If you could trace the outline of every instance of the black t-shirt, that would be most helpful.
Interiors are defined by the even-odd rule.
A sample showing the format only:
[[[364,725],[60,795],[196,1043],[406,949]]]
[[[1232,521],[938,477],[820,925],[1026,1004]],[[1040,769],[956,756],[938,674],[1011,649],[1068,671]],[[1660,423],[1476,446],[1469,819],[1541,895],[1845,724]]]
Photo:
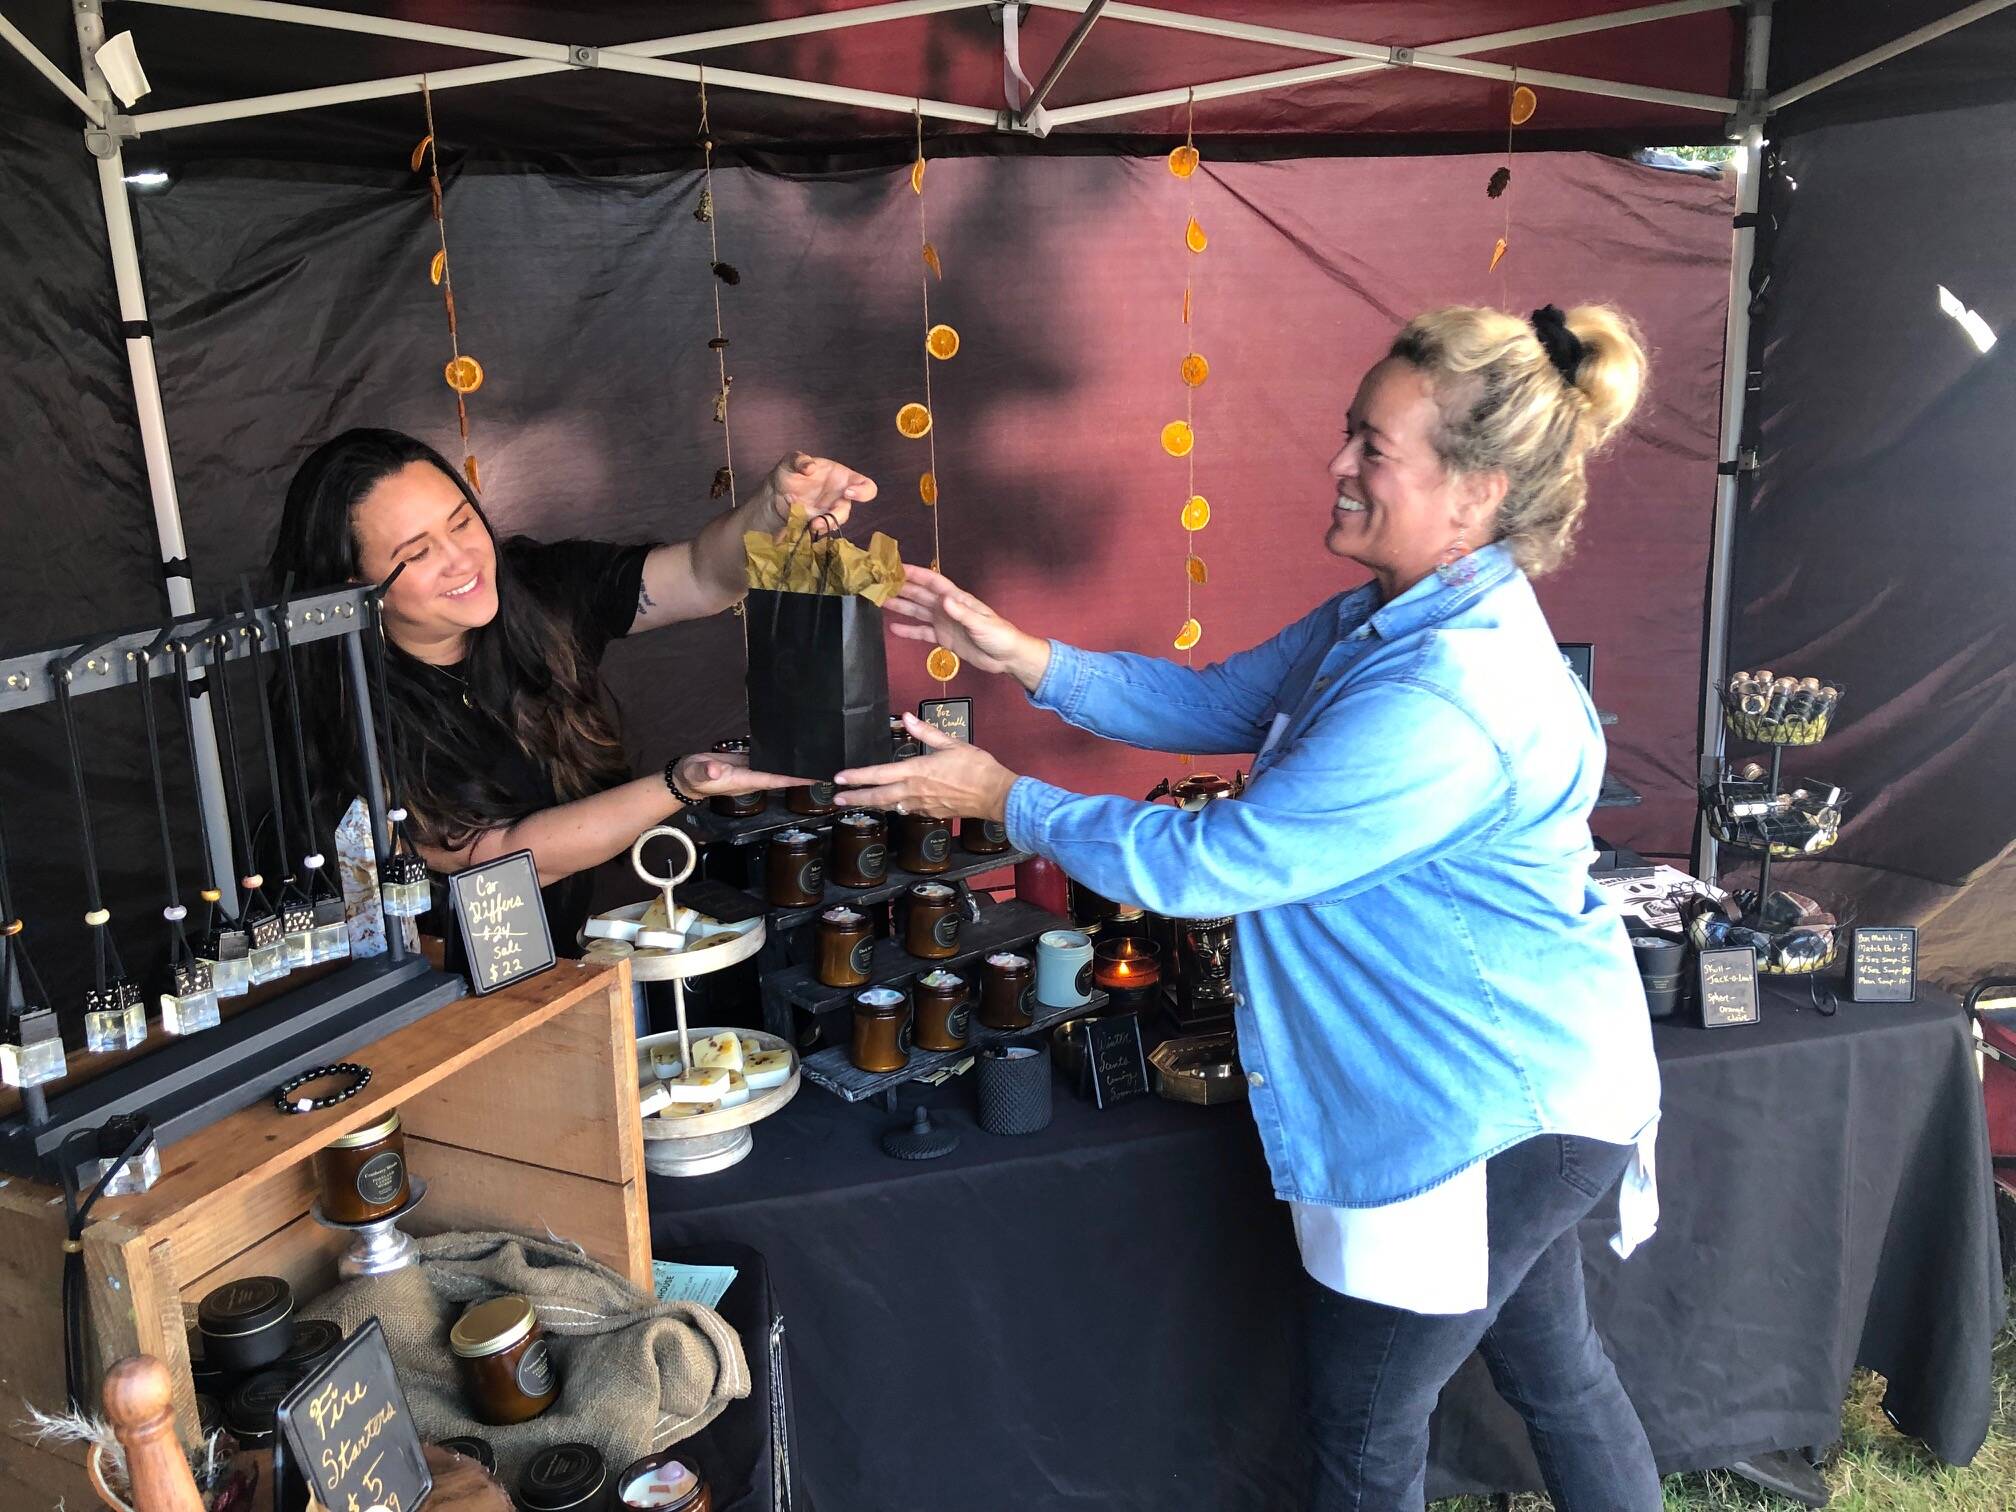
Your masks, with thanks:
[[[585,660],[598,666],[610,642],[625,635],[634,619],[649,545],[624,546],[592,541],[564,541],[546,544],[515,536],[501,543],[515,589],[532,595],[572,629]],[[530,758],[501,720],[464,702],[460,665],[420,668],[420,675],[434,687],[439,718],[453,726],[447,744],[457,750],[483,753],[482,776],[504,792],[523,817],[560,802],[550,770]],[[577,934],[589,914],[593,869],[574,874],[541,890],[555,947],[563,957],[578,953]],[[445,911],[436,914],[436,924],[453,945],[454,925]]]

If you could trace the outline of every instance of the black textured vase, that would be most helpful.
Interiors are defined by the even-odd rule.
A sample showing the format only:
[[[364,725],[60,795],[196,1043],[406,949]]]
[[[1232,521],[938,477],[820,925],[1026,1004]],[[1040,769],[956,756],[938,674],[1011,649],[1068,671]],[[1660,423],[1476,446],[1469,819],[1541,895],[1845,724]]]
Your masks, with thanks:
[[[988,1047],[979,1055],[977,1071],[980,1127],[996,1135],[1030,1134],[1045,1128],[1052,1118],[1052,1089],[1049,1052],[1044,1046],[1000,1044]]]

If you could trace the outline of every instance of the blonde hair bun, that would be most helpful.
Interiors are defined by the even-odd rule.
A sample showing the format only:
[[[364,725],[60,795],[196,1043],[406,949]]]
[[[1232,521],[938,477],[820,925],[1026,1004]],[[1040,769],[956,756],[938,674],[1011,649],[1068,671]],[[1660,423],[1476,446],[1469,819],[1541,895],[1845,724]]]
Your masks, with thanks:
[[[1627,421],[1639,401],[1647,379],[1648,362],[1638,327],[1627,315],[1607,305],[1583,305],[1566,311],[1565,324],[1584,349],[1572,384],[1588,401],[1593,446],[1601,446]]]

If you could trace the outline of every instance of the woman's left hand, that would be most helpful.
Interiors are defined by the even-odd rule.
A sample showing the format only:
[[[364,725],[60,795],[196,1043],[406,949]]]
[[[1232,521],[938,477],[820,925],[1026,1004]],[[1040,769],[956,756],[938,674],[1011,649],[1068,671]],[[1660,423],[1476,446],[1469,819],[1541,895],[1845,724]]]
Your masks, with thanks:
[[[837,794],[839,803],[936,817],[1005,820],[1006,801],[1017,776],[986,752],[956,738],[906,712],[904,727],[926,747],[927,754],[900,762],[839,772],[833,780],[845,790]]]
[[[795,507],[814,520],[813,533],[818,538],[838,530],[849,518],[853,504],[869,502],[877,496],[877,485],[870,479],[839,462],[794,451],[775,465],[764,484],[775,528],[787,525]]]

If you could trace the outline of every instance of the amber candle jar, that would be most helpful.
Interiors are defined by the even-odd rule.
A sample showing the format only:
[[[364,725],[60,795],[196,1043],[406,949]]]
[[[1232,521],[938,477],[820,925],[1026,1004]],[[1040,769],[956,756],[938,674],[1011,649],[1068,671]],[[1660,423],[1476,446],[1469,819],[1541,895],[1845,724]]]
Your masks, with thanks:
[[[786,805],[789,811],[802,816],[818,817],[833,814],[837,807],[835,799],[837,788],[833,783],[817,783],[787,790]]]
[[[816,976],[821,984],[831,987],[856,987],[868,984],[874,945],[873,927],[867,915],[852,908],[837,906],[826,910],[820,915],[816,947]]]
[[[968,853],[985,855],[1001,853],[1011,849],[1005,821],[966,817],[960,820],[959,838],[962,849]]]
[[[950,820],[912,813],[900,816],[897,864],[901,869],[920,875],[936,874],[948,868],[951,843]]]
[[[817,904],[824,896],[825,872],[823,837],[815,832],[794,827],[779,832],[770,839],[766,854],[766,885],[768,902],[775,907],[803,907]]]
[[[888,866],[887,828],[882,815],[858,810],[841,815],[833,829],[832,879],[840,886],[854,888],[876,887],[886,878]]]
[[[849,1057],[858,1069],[870,1072],[888,1072],[902,1069],[908,1061],[908,1003],[902,991],[887,987],[872,987],[856,994],[853,1005],[853,1029]]]
[[[984,962],[981,980],[979,1016],[983,1025],[992,1029],[1010,1030],[1028,1027],[1033,1022],[1034,974],[1032,961],[1026,956],[1005,952],[991,955]]]
[[[940,967],[915,980],[912,989],[914,1012],[913,1043],[919,1049],[935,1051],[959,1050],[966,1045],[970,1024],[971,1009],[969,988],[965,978]]]
[[[955,956],[964,920],[958,909],[955,890],[947,884],[926,882],[913,885],[908,891],[908,910],[905,927],[905,945],[909,954],[923,959],[942,960]]]
[[[468,1401],[477,1419],[495,1425],[523,1422],[539,1415],[557,1398],[560,1382],[532,1302],[521,1295],[506,1295],[467,1308],[450,1332],[451,1348],[459,1360]]]
[[[324,1216],[337,1223],[368,1223],[398,1209],[410,1195],[403,1132],[397,1111],[334,1140],[314,1156],[321,1192],[321,1205]]]
[[[714,796],[709,801],[710,808],[714,813],[727,817],[740,817],[764,812],[767,796],[760,792]],[[715,753],[750,755],[751,743],[747,738],[733,738],[717,742],[712,748]]]
[[[648,1512],[714,1512],[709,1484],[681,1459],[677,1449],[669,1449],[636,1461],[623,1471],[616,1484],[620,1507]]]

